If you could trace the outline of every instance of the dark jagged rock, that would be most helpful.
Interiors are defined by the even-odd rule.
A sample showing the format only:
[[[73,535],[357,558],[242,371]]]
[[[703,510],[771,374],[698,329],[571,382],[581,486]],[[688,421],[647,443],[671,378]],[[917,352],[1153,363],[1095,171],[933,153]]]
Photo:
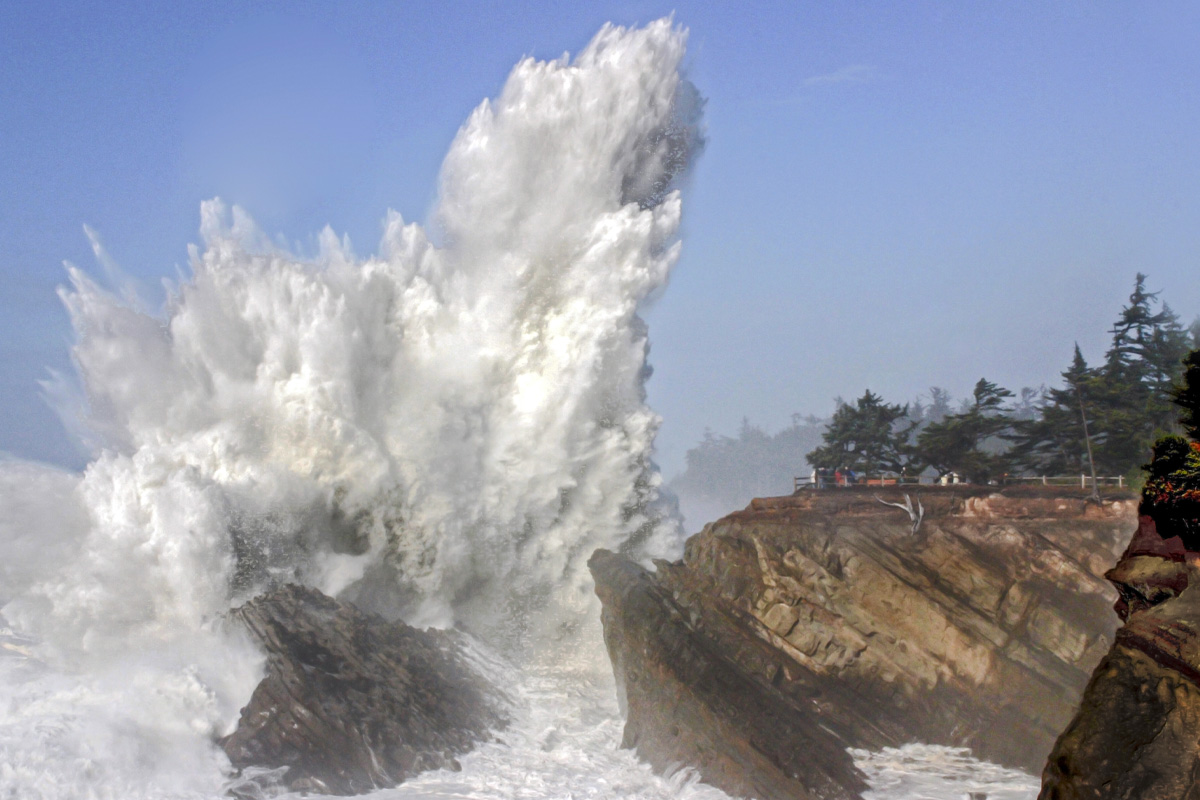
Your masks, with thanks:
[[[267,653],[266,674],[243,711],[236,731],[219,742],[235,766],[288,767],[283,779],[289,790],[351,795],[394,785],[427,768],[456,767],[455,756],[465,753],[503,722],[481,678],[462,661],[459,646],[450,634],[433,630],[423,631],[362,612],[310,588],[288,585],[248,602],[230,614],[250,631]]]
[[[1098,800],[1102,798],[1133,798],[1139,800],[1190,800],[1200,793],[1200,762],[1197,751],[1200,740],[1200,688],[1180,671],[1160,662],[1153,654],[1119,641],[1102,661],[1086,691],[1086,699],[1079,714],[1063,734],[1047,762],[1040,797],[1044,800]]]
[[[1043,772],[1041,800],[1141,798],[1148,800],[1194,800],[1200,796],[1200,553],[1185,550],[1178,537],[1159,538],[1154,518],[1143,514],[1138,531],[1122,559],[1108,575],[1121,592],[1115,611],[1125,620],[1114,645],[1091,678],[1076,715],[1056,743]]]
[[[653,575],[612,553],[598,552],[590,563],[604,610],[605,637],[627,713],[625,741],[658,769],[681,763],[695,767],[703,779],[732,793],[765,798],[853,798],[864,786],[844,748],[896,746],[912,741],[968,746],[980,757],[1036,771],[1071,713],[1092,669],[1112,643],[1116,623],[1109,610],[1117,595],[1102,576],[1135,526],[1134,496],[1115,492],[1097,506],[1069,489],[920,488],[925,517],[915,534],[907,514],[877,501],[904,502],[903,491],[814,491],[787,498],[763,499],[711,525],[688,541],[682,562],[659,562]]]
[[[1041,800],[1144,798],[1148,800],[1194,800],[1200,797],[1200,444],[1171,435],[1156,442],[1139,509],[1139,527],[1117,565],[1106,574],[1121,594],[1114,610],[1124,622],[1113,647],[1092,676],[1073,720],[1058,739],[1043,772]],[[1189,367],[1189,385],[1196,379]]]

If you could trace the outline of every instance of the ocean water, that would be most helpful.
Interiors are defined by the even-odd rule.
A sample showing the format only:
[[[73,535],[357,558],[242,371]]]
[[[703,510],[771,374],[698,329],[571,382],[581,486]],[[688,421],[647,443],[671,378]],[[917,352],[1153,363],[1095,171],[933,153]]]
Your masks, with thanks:
[[[278,795],[278,774],[267,770],[235,776],[212,740],[229,731],[262,673],[262,654],[221,620],[224,612],[275,582],[299,581],[417,625],[457,626],[476,638],[479,664],[509,687],[513,726],[462,760],[462,771],[428,773],[378,798],[723,798],[686,770],[657,777],[619,746],[621,723],[585,560],[596,547],[619,548],[640,557],[678,555],[683,536],[650,457],[659,419],[644,401],[649,333],[638,312],[666,283],[679,255],[680,180],[703,145],[701,99],[681,71],[687,34],[667,19],[636,30],[606,26],[575,58],[517,63],[498,97],[482,102],[460,129],[442,166],[437,206],[426,228],[389,213],[376,254],[360,258],[349,242],[326,229],[315,253],[290,253],[258,229],[247,211],[212,200],[201,206],[200,241],[162,309],[151,309],[116,277],[104,284],[76,267],[61,294],[74,326],[76,373],[49,389],[95,455],[80,475],[15,460],[0,462],[0,798],[205,798]],[[881,797],[962,797],[967,789],[1007,798],[1034,796],[1032,779],[973,761],[960,751],[914,746],[858,757]],[[97,259],[115,276],[98,242]]]

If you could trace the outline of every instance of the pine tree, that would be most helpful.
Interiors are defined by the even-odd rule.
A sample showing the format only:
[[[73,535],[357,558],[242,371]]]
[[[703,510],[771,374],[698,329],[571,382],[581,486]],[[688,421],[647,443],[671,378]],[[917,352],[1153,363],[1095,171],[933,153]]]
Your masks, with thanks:
[[[1173,311],[1164,304],[1156,311],[1159,293],[1146,291],[1144,274],[1138,272],[1129,301],[1111,330],[1113,338],[1103,366],[1087,385],[1090,409],[1094,420],[1093,435],[1097,468],[1107,474],[1126,474],[1135,470],[1145,459],[1155,438],[1174,429],[1176,413],[1169,403],[1173,388],[1182,370],[1182,358],[1187,348],[1187,335]]]
[[[982,378],[975,385],[972,397],[962,412],[948,416],[939,422],[928,425],[917,438],[916,454],[921,463],[934,468],[942,475],[952,472],[963,474],[971,483],[985,483],[1000,478],[1011,467],[1011,459],[1006,452],[1006,442],[1013,434],[1014,421],[1004,404],[1014,396],[1012,392]]]
[[[1151,422],[1156,430],[1163,432],[1175,429],[1178,410],[1171,401],[1183,372],[1183,361],[1190,349],[1189,334],[1181,325],[1178,317],[1167,304],[1163,303],[1161,315],[1162,321],[1153,328],[1145,355],[1147,365],[1146,381],[1150,391],[1149,408]]]
[[[1187,334],[1189,338],[1189,350],[1200,349],[1200,316],[1197,316],[1191,323],[1187,330]]]
[[[1172,394],[1173,401],[1180,410],[1180,425],[1193,441],[1200,440],[1200,348],[1189,353],[1183,361],[1184,371],[1180,385]]]
[[[1011,415],[1015,421],[1023,421],[1036,419],[1040,415],[1047,393],[1046,387],[1043,385],[1036,388],[1030,387],[1023,387],[1018,394],[1018,398],[1014,403],[1011,409]]]
[[[1016,465],[1035,474],[1077,474],[1087,470],[1086,444],[1081,414],[1081,403],[1086,411],[1091,387],[1098,373],[1087,365],[1077,342],[1071,366],[1062,373],[1063,387],[1048,390],[1036,416],[1032,419],[1018,422],[1015,427],[1012,456]]]
[[[818,444],[828,421],[811,416],[794,415],[790,426],[772,435],[744,419],[737,436],[718,435],[706,428],[702,441],[686,453],[686,470],[671,482],[672,491],[680,497],[713,509],[713,513],[721,513],[744,506],[753,497],[779,495],[792,491],[794,477],[807,473],[805,454]]]
[[[1135,278],[1135,287],[1129,298],[1129,304],[1124,308],[1110,332],[1113,336],[1113,342],[1108,354],[1107,368],[1125,371],[1140,380],[1147,376],[1151,368],[1151,356],[1155,334],[1173,315],[1168,307],[1155,313],[1152,308],[1158,301],[1159,292],[1147,292],[1145,286],[1147,276],[1139,271]],[[1173,321],[1178,325],[1178,318]]]
[[[834,469],[847,468],[868,474],[877,474],[881,472],[902,472],[908,465],[907,443],[909,430],[900,424],[908,412],[908,406],[884,403],[881,397],[868,390],[853,404],[842,403],[835,412],[823,438],[824,444],[809,453],[807,459],[813,467]]]
[[[937,422],[942,420],[946,416],[951,413],[952,405],[952,397],[949,391],[942,387],[930,387],[930,405],[928,410],[927,417],[929,422]]]

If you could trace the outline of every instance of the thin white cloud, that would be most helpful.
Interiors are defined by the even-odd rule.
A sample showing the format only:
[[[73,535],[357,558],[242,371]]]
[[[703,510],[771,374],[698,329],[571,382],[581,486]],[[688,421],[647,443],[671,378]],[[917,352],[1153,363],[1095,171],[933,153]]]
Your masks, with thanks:
[[[864,83],[872,80],[875,74],[875,68],[868,64],[854,64],[842,68],[830,73],[807,78],[804,82],[804,86],[822,86],[852,83]]]

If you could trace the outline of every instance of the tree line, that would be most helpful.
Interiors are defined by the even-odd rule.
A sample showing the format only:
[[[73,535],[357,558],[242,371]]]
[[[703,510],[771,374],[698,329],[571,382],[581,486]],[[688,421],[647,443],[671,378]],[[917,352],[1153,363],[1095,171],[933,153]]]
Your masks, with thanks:
[[[814,468],[847,469],[866,474],[892,473],[912,476],[932,471],[940,475],[956,473],[973,483],[986,483],[1011,475],[1087,474],[1093,467],[1101,476],[1137,476],[1157,437],[1181,431],[1174,400],[1184,369],[1184,358],[1200,345],[1200,319],[1187,329],[1169,306],[1146,288],[1146,275],[1138,273],[1128,302],[1110,329],[1111,343],[1101,364],[1089,366],[1076,343],[1072,362],[1061,374],[1061,384],[1054,388],[1022,389],[1019,395],[982,377],[975,385],[972,396],[954,409],[947,391],[932,388],[928,403],[890,404],[869,389],[852,403],[840,403],[823,435],[823,443],[806,454]]]
[[[703,440],[686,453],[686,470],[671,483],[671,490],[684,501],[705,498],[720,511],[710,512],[720,514],[744,505],[756,496],[791,494],[798,465],[803,465],[807,453],[819,444],[828,420],[794,413],[789,427],[772,434],[744,419],[736,437],[715,434],[706,429]]]

